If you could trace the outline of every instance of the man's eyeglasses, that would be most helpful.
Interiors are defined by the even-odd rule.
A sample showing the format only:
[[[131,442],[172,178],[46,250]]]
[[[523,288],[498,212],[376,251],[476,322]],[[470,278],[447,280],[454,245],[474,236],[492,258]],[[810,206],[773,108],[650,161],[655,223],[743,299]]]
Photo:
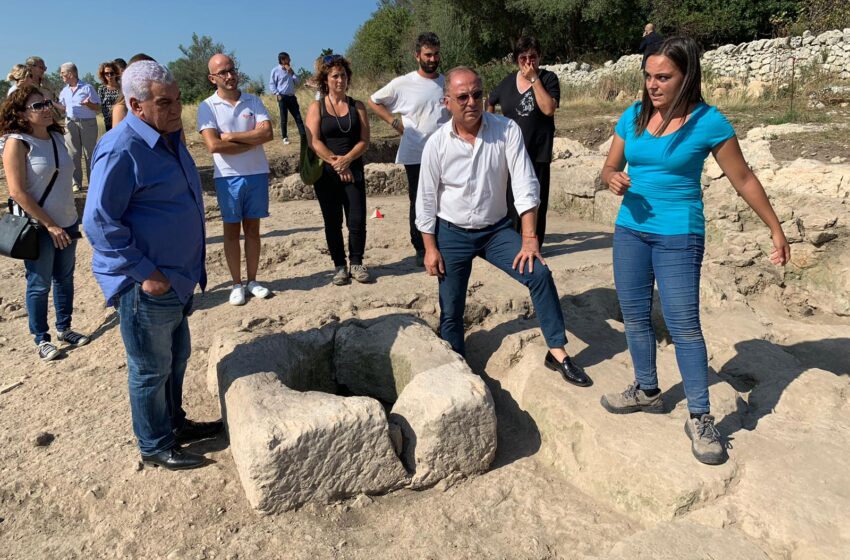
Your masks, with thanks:
[[[42,111],[46,109],[52,108],[53,104],[52,100],[43,100],[45,101],[35,102],[26,107],[34,111]]]
[[[471,93],[467,93],[461,94],[455,97],[445,96],[450,99],[454,99],[459,105],[466,105],[471,98],[476,102],[480,101],[483,96],[483,90],[476,90]]]
[[[334,54],[332,55],[325,55],[322,59],[322,63],[327,66],[337,61],[342,60],[342,55],[338,54]]]
[[[216,73],[210,75],[215,76],[221,79],[225,79],[228,75],[232,75],[238,78],[238,70],[235,66],[231,68],[228,68]]]

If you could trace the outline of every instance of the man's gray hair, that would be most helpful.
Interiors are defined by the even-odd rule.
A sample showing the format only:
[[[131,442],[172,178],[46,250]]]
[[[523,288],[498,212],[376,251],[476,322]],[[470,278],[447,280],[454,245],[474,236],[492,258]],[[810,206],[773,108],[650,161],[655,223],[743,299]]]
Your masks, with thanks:
[[[71,72],[76,76],[78,76],[78,70],[76,65],[72,62],[67,62],[60,65],[60,72],[62,71]]]
[[[175,79],[169,70],[164,66],[156,62],[144,60],[132,63],[125,69],[121,76],[122,86],[122,93],[124,97],[127,108],[131,110],[130,102],[131,98],[137,99],[139,101],[147,101],[151,96],[151,84],[155,82],[167,85],[175,83]]]

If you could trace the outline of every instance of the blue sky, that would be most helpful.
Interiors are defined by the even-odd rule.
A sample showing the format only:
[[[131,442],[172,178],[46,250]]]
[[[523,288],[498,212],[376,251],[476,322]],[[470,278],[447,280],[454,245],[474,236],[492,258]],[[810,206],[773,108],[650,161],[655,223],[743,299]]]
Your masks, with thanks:
[[[178,45],[190,45],[192,34],[207,35],[236,53],[241,70],[253,78],[261,74],[266,81],[280,51],[290,52],[295,70],[302,66],[309,68],[322,49],[329,48],[341,53],[348,48],[356,31],[377,8],[377,0],[279,0],[275,1],[169,0],[104,1],[82,0],[0,0],[2,4],[3,46],[0,50],[0,79],[4,78],[15,63],[22,63],[30,54],[44,58],[51,73],[62,63],[70,60],[77,64],[81,76],[88,72],[96,73],[99,63],[119,57],[128,59],[137,52],[145,52],[164,64],[181,56]]]

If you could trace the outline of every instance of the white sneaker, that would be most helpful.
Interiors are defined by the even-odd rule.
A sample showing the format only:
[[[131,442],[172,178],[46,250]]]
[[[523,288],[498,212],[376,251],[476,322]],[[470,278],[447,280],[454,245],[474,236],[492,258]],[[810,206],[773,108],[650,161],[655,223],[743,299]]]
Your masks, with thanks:
[[[284,137],[283,140],[283,144],[285,145],[289,145],[291,143],[288,137]]]
[[[235,284],[232,289],[229,298],[229,304],[237,306],[246,304],[245,291],[244,287],[240,284]]]
[[[247,291],[253,296],[257,298],[264,299],[271,295],[271,291],[256,281],[250,281],[247,285]]]

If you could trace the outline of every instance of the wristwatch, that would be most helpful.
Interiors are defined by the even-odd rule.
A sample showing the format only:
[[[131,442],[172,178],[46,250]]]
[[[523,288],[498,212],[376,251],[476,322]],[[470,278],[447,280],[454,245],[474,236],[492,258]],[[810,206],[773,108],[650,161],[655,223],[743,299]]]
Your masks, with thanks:
[[[530,79],[529,82],[533,85],[538,79],[537,77],[534,77]]]

